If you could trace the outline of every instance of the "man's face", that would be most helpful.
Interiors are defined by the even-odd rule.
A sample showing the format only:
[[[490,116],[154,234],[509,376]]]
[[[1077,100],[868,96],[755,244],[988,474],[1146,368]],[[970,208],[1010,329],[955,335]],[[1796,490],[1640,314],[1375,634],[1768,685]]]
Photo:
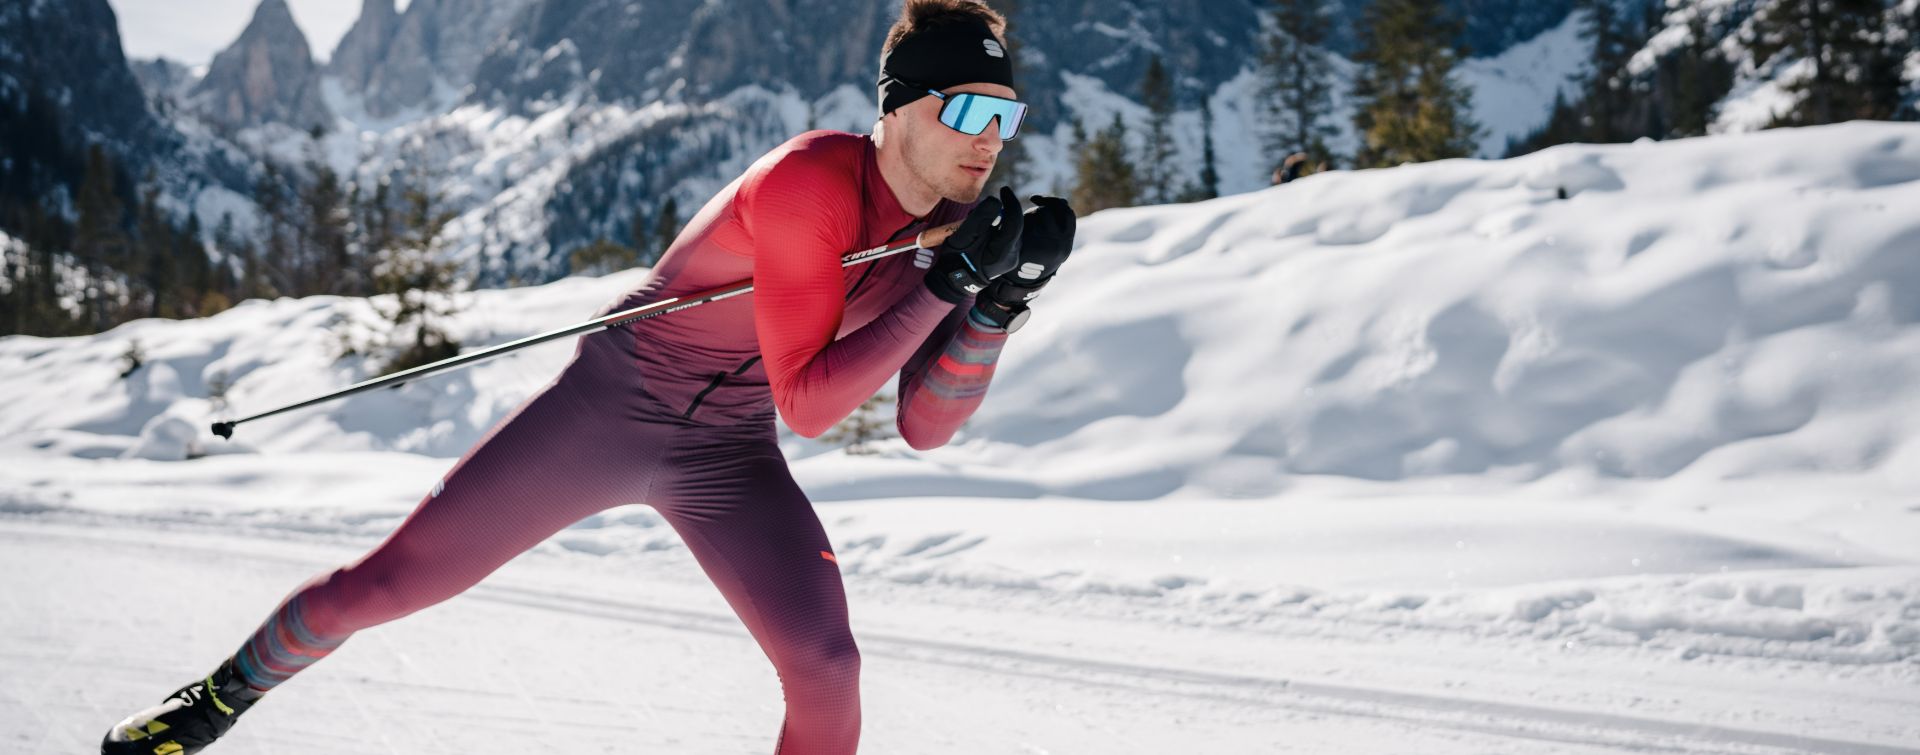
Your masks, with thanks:
[[[897,135],[901,142],[904,163],[917,179],[942,197],[955,202],[971,202],[979,196],[1003,146],[999,133],[998,117],[978,135],[969,135],[949,127],[939,121],[938,115],[945,101],[929,95],[896,110],[898,130],[889,124],[889,136]],[[940,91],[944,94],[975,93],[1012,99],[1017,95],[1009,86],[987,83],[960,84]]]

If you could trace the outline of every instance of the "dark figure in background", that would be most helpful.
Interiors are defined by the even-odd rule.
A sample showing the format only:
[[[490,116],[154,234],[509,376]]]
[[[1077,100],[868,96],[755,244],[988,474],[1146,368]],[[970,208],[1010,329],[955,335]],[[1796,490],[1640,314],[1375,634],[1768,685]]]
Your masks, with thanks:
[[[1280,166],[1276,168],[1272,175],[1272,185],[1278,185],[1287,183],[1300,177],[1302,171],[1307,161],[1307,155],[1302,152],[1297,152],[1288,156]]]

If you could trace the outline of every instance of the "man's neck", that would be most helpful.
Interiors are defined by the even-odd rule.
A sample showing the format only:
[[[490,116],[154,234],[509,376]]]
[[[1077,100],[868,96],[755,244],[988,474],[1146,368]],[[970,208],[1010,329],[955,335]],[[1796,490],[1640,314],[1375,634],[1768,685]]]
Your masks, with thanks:
[[[881,148],[875,150],[879,169],[888,188],[894,195],[901,208],[916,218],[922,218],[929,214],[939,201],[939,195],[916,178],[905,163],[904,157],[895,150]]]

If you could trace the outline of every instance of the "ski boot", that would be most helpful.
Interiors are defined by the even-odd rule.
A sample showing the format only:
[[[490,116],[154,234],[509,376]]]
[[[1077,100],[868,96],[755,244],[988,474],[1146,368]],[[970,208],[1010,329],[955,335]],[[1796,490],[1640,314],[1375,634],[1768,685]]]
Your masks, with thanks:
[[[234,672],[230,658],[206,678],[181,688],[158,705],[138,712],[112,727],[101,742],[101,755],[191,755],[200,751],[231,728],[239,716],[257,701],[260,694],[249,688]]]

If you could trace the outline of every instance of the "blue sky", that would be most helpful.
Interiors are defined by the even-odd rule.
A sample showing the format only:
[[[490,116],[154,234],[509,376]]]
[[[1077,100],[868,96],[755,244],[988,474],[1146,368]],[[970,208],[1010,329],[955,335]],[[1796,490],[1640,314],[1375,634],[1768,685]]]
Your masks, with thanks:
[[[118,16],[123,45],[129,58],[167,57],[192,66],[203,65],[238,36],[252,16],[259,0],[108,0]],[[324,61],[360,12],[361,0],[287,0],[295,19],[307,37],[316,58]],[[397,0],[396,5],[403,9],[410,0]]]

